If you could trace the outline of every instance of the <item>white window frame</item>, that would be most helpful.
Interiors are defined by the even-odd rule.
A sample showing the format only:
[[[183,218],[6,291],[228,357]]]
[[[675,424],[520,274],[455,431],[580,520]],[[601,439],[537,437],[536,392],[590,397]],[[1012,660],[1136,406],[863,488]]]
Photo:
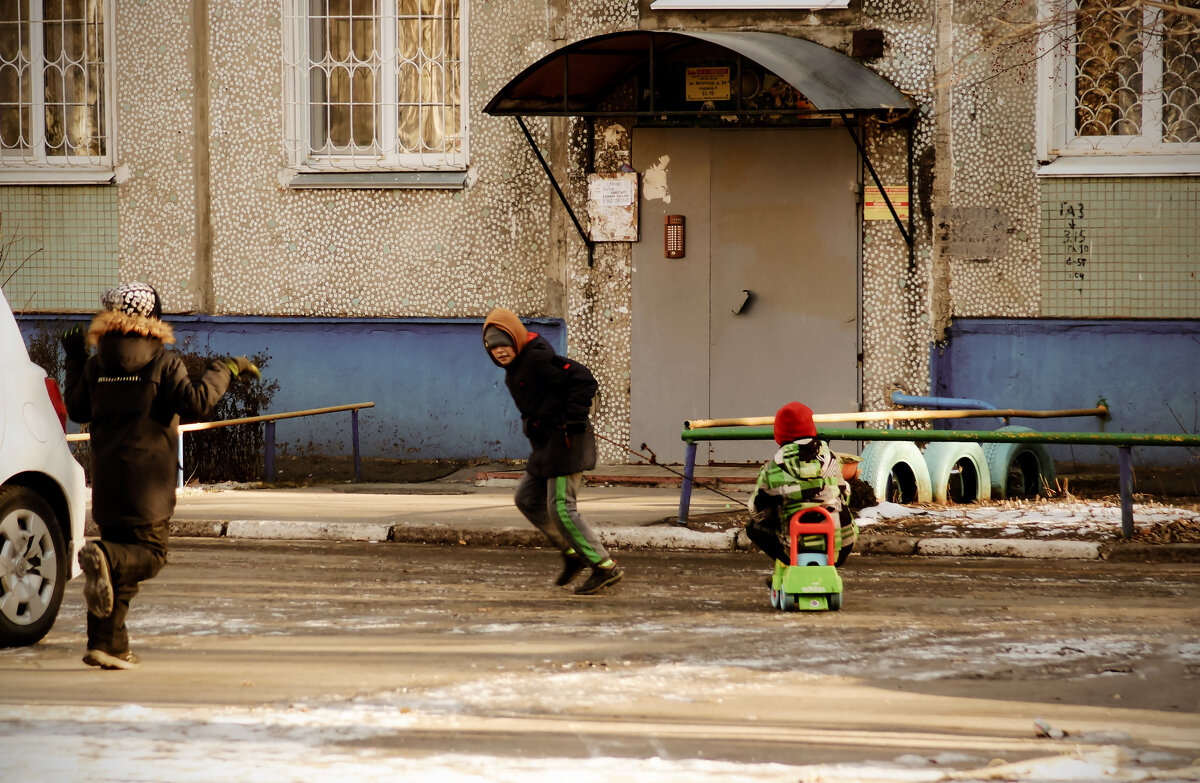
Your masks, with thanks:
[[[849,7],[849,0],[653,0],[650,9],[655,11],[666,10],[825,10],[844,9]]]
[[[1178,143],[1161,143],[1162,121],[1162,55],[1161,36],[1143,35],[1142,94],[1143,104],[1141,134],[1136,136],[1074,136],[1074,22],[1064,25],[1064,20],[1073,19],[1077,5],[1075,0],[1039,0],[1038,8],[1041,30],[1038,46],[1037,152],[1039,164],[1037,173],[1042,176],[1148,176],[1200,174],[1200,142]],[[1147,4],[1143,6],[1142,28],[1150,31],[1161,23],[1163,9]]]
[[[113,181],[117,134],[116,129],[114,66],[115,45],[115,0],[105,0],[103,7],[103,34],[104,60],[100,63],[103,73],[100,101],[104,127],[104,155],[75,155],[59,156],[46,154],[44,72],[45,74],[43,0],[29,0],[30,79],[34,86],[30,103],[31,141],[28,149],[0,147],[0,184],[41,185],[102,184]]]
[[[384,47],[378,80],[382,110],[378,114],[376,132],[377,152],[327,155],[314,151],[311,124],[309,52],[310,19],[308,0],[283,0],[284,42],[284,149],[292,175],[289,184],[296,187],[352,187],[358,184],[370,187],[446,187],[461,183],[462,177],[452,182],[431,184],[416,176],[412,182],[394,178],[347,179],[345,175],[381,175],[400,172],[466,172],[469,160],[468,0],[459,0],[459,80],[460,150],[456,152],[401,153],[396,145],[397,104],[395,46]],[[396,41],[397,0],[380,0],[380,10],[376,24],[378,41]],[[321,174],[322,178],[314,179],[296,175]],[[322,179],[337,179],[337,183],[321,183]]]

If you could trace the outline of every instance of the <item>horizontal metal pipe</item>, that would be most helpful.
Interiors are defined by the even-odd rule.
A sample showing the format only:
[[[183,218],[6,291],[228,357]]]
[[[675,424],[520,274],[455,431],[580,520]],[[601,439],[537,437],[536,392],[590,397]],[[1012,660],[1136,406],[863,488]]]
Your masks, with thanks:
[[[218,421],[193,423],[178,426],[179,432],[188,432],[212,429],[229,426],[262,422],[313,415],[374,407],[375,402],[350,404],[297,411]],[[74,433],[66,435],[66,440],[70,442],[90,440],[90,433]]]
[[[1200,435],[1169,434],[1109,433],[1010,431],[929,430],[918,429],[888,430],[848,428],[817,428],[818,436],[826,440],[870,441],[875,440],[924,442],[946,441],[951,442],[970,441],[984,443],[1016,443],[1020,442],[1122,446],[1200,446]],[[773,428],[766,426],[740,426],[681,431],[681,438],[684,442],[728,440],[773,440]]]
[[[854,422],[978,418],[1050,418],[1090,416],[1107,417],[1109,413],[1108,407],[1100,406],[1093,408],[1038,411],[1018,409],[960,410],[899,410],[814,414],[813,422]],[[685,429],[699,429],[732,426],[772,426],[775,416],[719,419],[705,419],[689,420],[684,422]]]

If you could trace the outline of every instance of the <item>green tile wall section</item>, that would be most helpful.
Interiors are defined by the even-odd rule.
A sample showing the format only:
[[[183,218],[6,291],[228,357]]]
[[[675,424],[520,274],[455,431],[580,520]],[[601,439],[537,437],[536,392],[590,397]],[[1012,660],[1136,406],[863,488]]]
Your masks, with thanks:
[[[4,249],[0,279],[7,299],[14,310],[26,312],[49,311],[55,312],[94,311],[99,308],[99,295],[118,280],[118,257],[117,189],[113,186],[87,186],[69,187],[47,186],[43,187],[0,187],[0,244]]]
[[[1045,317],[1098,318],[1200,318],[1200,177],[1104,178],[1045,178],[1041,180],[1041,315]]]

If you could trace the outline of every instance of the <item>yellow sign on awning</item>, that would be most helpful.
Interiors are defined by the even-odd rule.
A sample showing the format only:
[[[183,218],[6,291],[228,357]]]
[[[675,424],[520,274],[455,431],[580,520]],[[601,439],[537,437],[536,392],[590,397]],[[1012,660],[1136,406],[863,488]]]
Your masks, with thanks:
[[[863,220],[892,220],[892,214],[878,187],[868,186],[864,188]],[[909,195],[907,187],[888,187],[884,189],[899,219],[907,221],[909,214]]]
[[[722,101],[730,99],[730,67],[695,67],[686,69],[686,88],[685,93],[687,101]]]

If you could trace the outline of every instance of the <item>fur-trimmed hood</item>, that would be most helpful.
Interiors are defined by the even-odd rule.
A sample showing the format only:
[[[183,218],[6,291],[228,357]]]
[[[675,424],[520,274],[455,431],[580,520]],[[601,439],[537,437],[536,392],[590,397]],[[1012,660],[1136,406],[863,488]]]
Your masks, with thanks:
[[[95,316],[89,328],[86,340],[89,346],[95,346],[103,335],[114,333],[138,335],[155,338],[166,344],[173,344],[175,340],[172,327],[160,319],[131,315],[117,311],[103,310]]]
[[[96,346],[96,358],[104,372],[120,375],[139,372],[164,350],[164,344],[175,342],[172,327],[159,319],[127,314],[122,312],[106,310],[99,313],[93,320],[87,336],[87,343]]]

